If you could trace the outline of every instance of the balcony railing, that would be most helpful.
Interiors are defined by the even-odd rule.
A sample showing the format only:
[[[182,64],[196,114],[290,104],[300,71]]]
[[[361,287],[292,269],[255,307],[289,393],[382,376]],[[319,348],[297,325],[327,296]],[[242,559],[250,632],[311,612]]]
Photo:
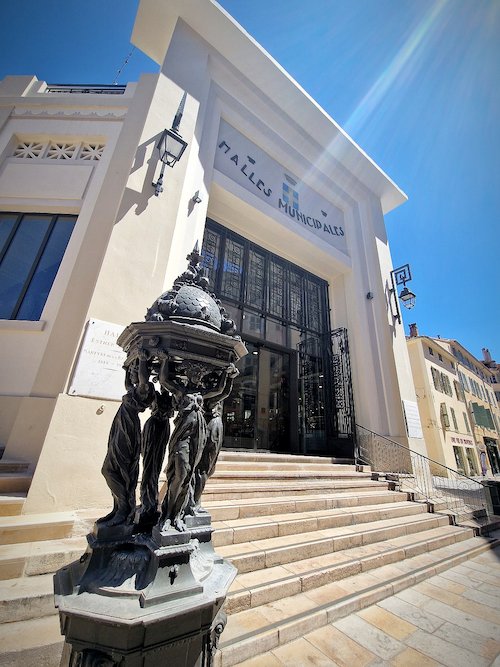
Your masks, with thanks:
[[[400,490],[413,494],[414,498],[432,504],[433,509],[449,511],[461,520],[484,517],[488,514],[487,496],[483,485],[479,482],[422,455],[388,438],[356,424],[357,436],[356,465],[370,465],[374,472],[385,474],[386,478],[395,482]]]
[[[88,85],[80,84],[47,84],[46,93],[83,94],[106,94],[123,95],[127,86],[124,85],[108,85],[86,84]]]

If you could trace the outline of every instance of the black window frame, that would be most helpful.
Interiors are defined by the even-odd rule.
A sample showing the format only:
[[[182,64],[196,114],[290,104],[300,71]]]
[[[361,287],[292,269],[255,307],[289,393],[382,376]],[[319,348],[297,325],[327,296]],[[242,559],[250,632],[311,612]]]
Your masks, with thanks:
[[[12,244],[25,216],[33,216],[50,218],[50,221],[28,273],[15,304],[11,311],[10,316],[2,318],[4,321],[9,320],[16,320],[23,303],[25,297],[36,273],[41,260],[57,224],[60,219],[72,219],[73,223],[73,227],[69,236],[68,241],[61,256],[59,264],[49,289],[49,295],[54,283],[75,226],[78,216],[75,214],[58,214],[31,212],[20,212],[0,211],[0,218],[3,216],[17,216],[12,228],[5,241],[3,248],[0,248],[0,267]],[[36,319],[27,321],[39,321],[40,316]],[[46,303],[45,299],[42,311]]]
[[[265,318],[267,325],[267,320],[277,321],[286,327],[289,333],[292,328],[320,337],[330,331],[329,316],[328,282],[293,263],[243,237],[210,218],[206,219],[206,229],[220,236],[215,261],[215,281],[210,286],[223,303],[228,304],[242,311],[246,311]],[[232,298],[223,293],[224,262],[226,243],[228,239],[243,246],[243,265],[238,299]],[[257,308],[246,303],[248,273],[247,271],[249,254],[251,251],[265,256],[263,308]],[[284,268],[285,289],[282,316],[278,316],[270,308],[269,271],[271,262]],[[300,321],[293,320],[289,286],[289,277],[293,272],[294,276],[300,275],[302,282],[302,311]],[[304,302],[304,296],[308,281],[318,287],[320,313],[318,319],[318,328],[311,326],[309,313]],[[293,349],[288,333],[286,348]],[[237,328],[241,332],[241,322],[236,322]],[[264,331],[263,343],[266,339],[266,331]]]

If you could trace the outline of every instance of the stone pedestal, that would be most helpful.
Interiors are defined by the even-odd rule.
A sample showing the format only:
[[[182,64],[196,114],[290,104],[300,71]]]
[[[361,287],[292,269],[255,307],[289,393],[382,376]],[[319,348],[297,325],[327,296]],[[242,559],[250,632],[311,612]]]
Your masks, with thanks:
[[[226,618],[221,608],[228,589],[236,574],[236,569],[217,555],[211,545],[210,515],[189,518],[186,532],[171,531],[161,532],[155,528],[152,535],[117,535],[120,529],[98,526],[88,537],[88,550],[79,560],[58,571],[55,576],[56,604],[59,608],[61,628],[67,642],[60,667],[141,667],[161,665],[182,665],[186,667],[207,667],[211,665],[219,637],[225,625]]]

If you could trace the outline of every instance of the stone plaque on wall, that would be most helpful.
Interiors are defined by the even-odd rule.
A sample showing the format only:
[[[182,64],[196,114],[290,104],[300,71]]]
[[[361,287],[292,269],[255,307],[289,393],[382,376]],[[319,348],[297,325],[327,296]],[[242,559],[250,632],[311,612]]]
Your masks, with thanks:
[[[69,390],[69,394],[111,400],[120,400],[125,391],[123,365],[126,355],[116,342],[125,327],[112,323],[91,319],[87,324],[81,347],[76,363],[71,384]]]

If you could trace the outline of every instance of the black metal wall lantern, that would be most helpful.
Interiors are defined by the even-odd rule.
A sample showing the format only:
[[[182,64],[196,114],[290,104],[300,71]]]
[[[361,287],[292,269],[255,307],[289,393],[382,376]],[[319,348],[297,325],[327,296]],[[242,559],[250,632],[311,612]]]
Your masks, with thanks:
[[[163,190],[163,182],[164,170],[166,165],[172,167],[179,161],[187,146],[187,142],[183,139],[178,130],[183,113],[186,99],[186,91],[184,93],[170,130],[166,129],[163,132],[157,145],[159,153],[159,161],[161,161],[162,165],[159,177],[156,183],[151,183],[155,190],[155,196],[158,196]]]
[[[396,286],[403,285],[399,298],[407,309],[411,309],[415,306],[416,295],[406,287],[406,283],[412,280],[409,264],[406,264],[391,271],[391,280],[392,288],[389,295],[394,297],[394,301],[396,313],[392,313],[393,317],[401,324],[401,313],[399,307]]]

